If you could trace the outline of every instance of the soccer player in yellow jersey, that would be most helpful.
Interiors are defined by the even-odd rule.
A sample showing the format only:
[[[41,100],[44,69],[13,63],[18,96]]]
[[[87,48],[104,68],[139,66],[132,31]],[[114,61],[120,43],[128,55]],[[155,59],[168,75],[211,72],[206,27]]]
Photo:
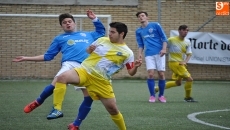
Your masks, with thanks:
[[[50,114],[50,116],[62,114],[61,110],[62,104],[66,90],[66,84],[71,83],[80,86],[85,86],[89,94],[93,100],[100,100],[107,110],[111,116],[111,118],[117,126],[118,126],[119,130],[126,130],[125,122],[122,115],[118,109],[116,103],[116,101],[111,82],[111,76],[116,73],[124,67],[126,66],[128,72],[132,77],[137,72],[137,68],[143,63],[141,59],[134,61],[134,55],[131,49],[125,44],[124,39],[128,31],[127,26],[123,23],[118,22],[114,22],[110,24],[109,37],[104,37],[100,38],[91,45],[87,50],[90,55],[82,63],[80,68],[76,68],[71,70],[69,70],[63,73],[57,78],[57,82],[55,86],[54,93],[53,101],[54,105],[54,108]],[[72,122],[68,127],[69,130],[77,130],[78,128]]]
[[[176,81],[170,81],[166,83],[165,89],[167,89],[173,87],[180,86],[182,82],[183,79],[186,79],[186,82],[184,86],[185,92],[185,96],[184,100],[187,102],[196,102],[191,96],[192,89],[193,79],[190,74],[186,68],[187,63],[189,60],[192,54],[191,45],[190,41],[186,38],[184,37],[186,37],[189,30],[187,26],[186,25],[182,25],[178,27],[179,36],[170,37],[168,40],[168,49],[169,53],[168,60],[168,64],[171,71],[173,72],[172,79]],[[157,87],[156,90],[157,92]],[[185,59],[184,57],[185,55]]]

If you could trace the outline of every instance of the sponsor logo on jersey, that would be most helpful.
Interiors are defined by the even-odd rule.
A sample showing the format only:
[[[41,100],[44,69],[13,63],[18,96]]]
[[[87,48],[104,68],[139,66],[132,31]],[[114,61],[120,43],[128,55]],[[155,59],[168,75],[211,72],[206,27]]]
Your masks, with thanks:
[[[148,35],[146,35],[142,38],[154,37],[154,34],[152,34],[154,29],[152,28],[151,28],[148,30],[150,34]]]
[[[151,28],[148,30],[150,34],[151,33],[153,32],[153,28]]]
[[[118,57],[119,56],[122,56],[122,52],[117,52]]]
[[[77,43],[89,43],[89,40],[85,39],[81,39],[77,40],[69,39],[67,42],[68,45],[73,45]]]
[[[81,36],[86,37],[86,34],[84,33],[80,33]]]
[[[70,38],[67,42],[68,45],[72,45],[75,44],[75,41],[71,39]]]

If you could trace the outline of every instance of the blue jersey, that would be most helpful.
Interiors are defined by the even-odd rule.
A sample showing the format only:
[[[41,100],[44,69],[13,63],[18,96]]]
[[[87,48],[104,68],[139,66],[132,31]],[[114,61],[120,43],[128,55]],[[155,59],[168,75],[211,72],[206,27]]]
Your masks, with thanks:
[[[84,59],[88,57],[88,52],[87,54],[86,50],[91,44],[92,43],[99,38],[105,35],[105,28],[99,19],[98,21],[93,22],[96,29],[92,32],[86,32],[80,31],[68,33],[64,33],[55,37],[52,42],[49,48],[44,55],[44,60],[47,61],[53,60],[55,56],[60,52],[62,53],[62,58],[61,62],[70,61],[75,61],[79,63],[81,63]]]
[[[141,48],[145,49],[145,56],[150,56],[155,55],[160,53],[160,52],[163,48],[163,42],[167,42],[167,38],[160,24],[156,22],[149,22],[147,26],[144,28],[141,27],[137,28],[136,33],[136,40],[139,48]]]

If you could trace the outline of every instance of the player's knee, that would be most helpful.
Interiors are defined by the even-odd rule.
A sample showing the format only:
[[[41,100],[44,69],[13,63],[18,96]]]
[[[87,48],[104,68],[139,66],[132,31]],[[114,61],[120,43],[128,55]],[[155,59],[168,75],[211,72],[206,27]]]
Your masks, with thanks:
[[[181,81],[176,81],[176,85],[179,86],[181,86],[182,82],[181,84]]]
[[[87,90],[85,89],[81,89],[84,96],[84,97],[88,97],[89,95]]]
[[[66,83],[66,76],[62,74],[57,77],[57,82],[64,83]]]
[[[159,79],[164,80],[165,78],[164,73],[160,73],[159,75]]]
[[[188,77],[190,78],[187,78],[188,83],[189,82],[193,82],[193,78],[192,77]]]
[[[117,115],[119,112],[116,106],[117,105],[111,105],[106,107],[107,111],[111,114],[109,115]]]
[[[148,77],[149,79],[153,79],[154,78],[154,74],[150,73],[149,72]]]

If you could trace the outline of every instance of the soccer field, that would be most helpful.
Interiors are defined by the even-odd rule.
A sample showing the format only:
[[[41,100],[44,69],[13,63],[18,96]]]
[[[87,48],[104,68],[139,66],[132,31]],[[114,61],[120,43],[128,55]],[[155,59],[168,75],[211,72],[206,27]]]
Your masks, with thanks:
[[[193,87],[193,95],[194,99],[200,101],[197,103],[188,103],[183,101],[184,95],[184,90],[183,86],[173,88],[165,90],[165,96],[167,99],[167,103],[161,103],[157,101],[156,103],[149,103],[148,101],[149,95],[145,80],[113,80],[114,91],[117,99],[117,104],[124,117],[127,126],[127,130],[205,130],[209,130],[230,129],[230,82],[222,81],[215,82],[201,81],[195,81]],[[46,117],[52,106],[52,96],[45,101],[43,105],[34,110],[32,113],[26,114],[23,111],[24,106],[35,99],[40,93],[46,85],[52,81],[46,80],[29,80],[23,81],[1,80],[0,83],[0,130],[60,130],[66,130],[68,124],[74,120],[83,97],[81,91],[75,91],[73,87],[69,86],[67,90],[62,110],[64,114],[64,117],[56,120],[47,120]],[[88,116],[83,122],[81,126],[81,130],[117,130],[108,113],[103,106],[100,101],[95,101],[92,107],[92,109]]]

